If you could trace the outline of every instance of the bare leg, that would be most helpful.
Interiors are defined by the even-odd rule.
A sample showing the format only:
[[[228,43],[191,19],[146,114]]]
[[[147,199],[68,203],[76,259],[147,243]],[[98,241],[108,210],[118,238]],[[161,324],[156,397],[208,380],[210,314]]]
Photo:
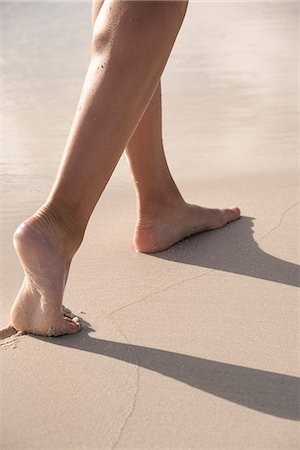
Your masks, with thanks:
[[[142,252],[155,252],[164,250],[185,237],[206,230],[211,230],[225,226],[229,222],[236,220],[240,217],[240,208],[220,209],[211,209],[189,204],[184,201],[170,173],[165,156],[162,137],[161,104],[160,83],[151,101],[126,149],[127,157],[136,189],[137,199],[137,223],[133,239],[133,243],[136,250]]]
[[[77,332],[78,328],[72,320],[64,317],[62,309],[62,298],[71,261],[83,238],[84,232],[90,216],[118,160],[135,129],[153,94],[169,55],[184,16],[187,2],[170,1],[136,2],[122,0],[111,2],[106,0],[94,26],[92,52],[91,60],[84,83],[78,107],[68,139],[60,169],[53,188],[46,202],[35,215],[25,221],[17,230],[14,237],[15,246],[25,273],[24,281],[11,312],[11,324],[15,329],[43,335],[58,335]]]
[[[239,208],[223,209],[213,209],[187,204],[183,199],[170,173],[165,156],[162,137],[161,83],[159,82],[154,94],[136,129],[127,146],[126,151],[128,163],[130,167],[137,195],[137,223],[133,239],[133,243],[136,250],[142,252],[152,252],[164,250],[186,236],[206,230],[219,228],[241,217]],[[92,24],[94,24],[103,2],[94,0],[92,10]]]

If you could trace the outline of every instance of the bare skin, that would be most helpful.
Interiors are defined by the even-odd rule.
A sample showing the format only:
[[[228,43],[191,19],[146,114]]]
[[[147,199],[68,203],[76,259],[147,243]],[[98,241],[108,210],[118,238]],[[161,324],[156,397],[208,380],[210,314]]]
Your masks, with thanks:
[[[185,237],[207,230],[213,230],[224,226],[231,221],[237,220],[240,216],[240,208],[216,209],[206,208],[186,203],[182,197],[172,177],[166,160],[163,143],[162,130],[161,81],[159,81],[151,100],[126,148],[127,161],[130,168],[137,196],[137,222],[133,239],[133,244],[136,251],[149,253],[163,251]],[[93,26],[104,2],[93,0],[91,19]]]
[[[49,197],[41,209],[19,227],[14,236],[15,247],[25,273],[24,282],[11,310],[10,326],[17,330],[43,335],[60,335],[79,332],[79,328],[73,320],[63,315],[62,303],[63,293],[72,259],[82,240],[89,218],[121,155],[135,129],[153,94],[170,53],[185,14],[186,2],[133,2],[124,0],[120,2],[104,2],[101,12],[94,24],[91,61],[85,79],[78,106],[68,139],[60,169]],[[122,83],[118,83],[122,73]]]
[[[61,166],[52,190],[45,204],[19,227],[14,236],[14,244],[25,274],[23,284],[11,310],[10,329],[48,336],[56,336],[78,332],[80,328],[76,321],[64,314],[62,307],[63,294],[73,256],[81,244],[88,221],[125,147],[137,190],[138,206],[138,221],[134,238],[134,245],[137,250],[151,252],[165,249],[188,234],[219,227],[239,217],[239,210],[209,210],[186,204],[182,198],[168,170],[161,141],[160,78],[185,14],[186,2],[134,2],[130,1],[112,2],[105,0],[94,24],[91,60],[84,83],[78,106],[67,142]],[[151,163],[154,171],[159,167],[164,180],[157,184],[151,180]],[[122,83],[118,82],[122,72]]]
[[[17,331],[24,331],[39,335],[56,336],[63,334],[70,334],[79,331],[80,327],[79,323],[63,314],[62,303],[63,294],[72,257],[75,250],[65,245],[65,237],[59,227],[49,225],[44,221],[44,217],[40,213],[29,219],[18,228],[14,236],[14,242],[16,251],[25,273],[23,283],[11,311],[11,324]]]
[[[137,201],[137,222],[132,243],[137,251],[149,253],[163,251],[185,237],[207,230],[213,230],[224,226],[231,221],[237,220],[240,216],[240,208],[220,209],[211,209],[189,204],[182,197],[175,183],[169,170],[164,151],[162,136],[161,109],[161,88],[159,84],[153,97],[147,109],[126,149],[127,160],[130,167],[136,191]]]

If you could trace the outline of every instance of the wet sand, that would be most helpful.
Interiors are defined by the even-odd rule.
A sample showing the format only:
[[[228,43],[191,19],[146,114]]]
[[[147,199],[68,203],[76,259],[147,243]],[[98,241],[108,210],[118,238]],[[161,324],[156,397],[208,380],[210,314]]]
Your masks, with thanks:
[[[16,336],[0,341],[1,374],[0,449],[91,449],[95,448],[162,449],[297,449],[300,445],[296,427],[299,416],[299,373],[297,316],[299,296],[299,225],[297,123],[297,25],[299,10],[294,2],[192,2],[163,79],[164,141],[172,172],[186,200],[206,206],[241,206],[243,218],[221,230],[204,233],[181,242],[167,251],[153,255],[135,254],[131,244],[135,218],[135,199],[124,157],[120,162],[92,217],[84,243],[73,263],[64,303],[83,319],[84,329],[76,336],[49,339],[30,336]],[[3,63],[1,221],[1,327],[7,324],[11,304],[22,281],[22,270],[17,261],[11,241],[13,230],[45,200],[53,181],[76,107],[82,81],[89,60],[90,8],[89,3],[7,3],[0,3],[2,35],[1,59]]]

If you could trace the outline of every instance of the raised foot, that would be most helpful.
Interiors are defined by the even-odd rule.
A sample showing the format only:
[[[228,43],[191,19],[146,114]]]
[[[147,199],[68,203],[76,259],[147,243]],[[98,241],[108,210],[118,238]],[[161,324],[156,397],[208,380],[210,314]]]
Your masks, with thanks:
[[[71,260],[70,255],[65,255],[62,234],[51,223],[51,227],[40,217],[32,217],[18,228],[14,236],[14,242],[17,254],[25,273],[24,281],[13,305],[10,317],[10,326],[16,330],[46,336],[57,336],[75,333],[81,330],[78,321],[64,315],[62,307],[63,293]]]
[[[240,210],[238,207],[225,209],[212,209],[184,203],[175,208],[166,208],[162,210],[154,215],[140,218],[137,224],[134,235],[133,244],[137,252],[152,253],[165,250],[179,241],[188,236],[204,231],[217,229],[223,227],[227,224],[240,218]]]

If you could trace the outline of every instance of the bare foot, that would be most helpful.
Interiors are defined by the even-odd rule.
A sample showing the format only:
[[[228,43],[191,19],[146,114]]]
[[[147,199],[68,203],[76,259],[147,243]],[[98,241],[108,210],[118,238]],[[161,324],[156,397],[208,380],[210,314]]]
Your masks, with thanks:
[[[70,244],[66,245],[64,234],[55,223],[52,218],[45,215],[38,214],[25,221],[17,230],[14,236],[14,242],[17,254],[25,272],[24,280],[11,311],[10,326],[17,330],[45,336],[56,336],[78,332],[80,328],[78,321],[69,317],[64,316],[62,306],[63,294],[72,257],[75,252],[70,250]]]
[[[147,216],[140,217],[137,224],[134,235],[133,244],[137,252],[151,253],[165,250],[177,242],[188,236],[204,231],[217,229],[223,227],[228,223],[236,220],[240,218],[240,212],[239,208],[222,209],[211,209],[188,204],[184,202],[180,202],[176,207],[161,208],[153,214],[147,214]]]

